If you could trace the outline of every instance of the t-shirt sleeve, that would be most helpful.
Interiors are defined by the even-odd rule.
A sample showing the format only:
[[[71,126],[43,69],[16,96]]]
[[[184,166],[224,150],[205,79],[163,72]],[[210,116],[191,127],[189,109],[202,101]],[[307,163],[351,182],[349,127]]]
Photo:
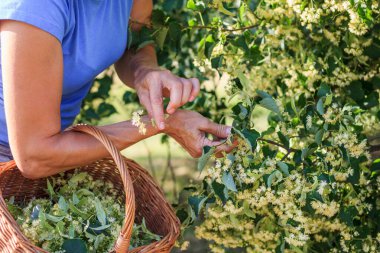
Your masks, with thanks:
[[[62,43],[62,42],[68,22],[68,9],[66,0],[0,0],[0,20],[13,20],[23,22],[32,25],[45,31],[53,35]]]

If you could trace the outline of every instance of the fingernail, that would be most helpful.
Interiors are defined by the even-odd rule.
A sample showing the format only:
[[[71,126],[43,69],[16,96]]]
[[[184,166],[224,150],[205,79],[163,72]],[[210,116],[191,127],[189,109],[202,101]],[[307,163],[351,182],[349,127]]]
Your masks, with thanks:
[[[162,130],[165,128],[165,123],[163,122],[162,121],[159,125],[159,129]]]
[[[167,112],[170,114],[174,113],[174,109],[173,108],[169,108],[168,107]]]
[[[193,102],[195,99],[194,95],[193,97],[192,95],[189,100],[191,102]]]
[[[226,134],[229,135],[231,134],[232,128],[230,127],[229,126],[226,130]]]

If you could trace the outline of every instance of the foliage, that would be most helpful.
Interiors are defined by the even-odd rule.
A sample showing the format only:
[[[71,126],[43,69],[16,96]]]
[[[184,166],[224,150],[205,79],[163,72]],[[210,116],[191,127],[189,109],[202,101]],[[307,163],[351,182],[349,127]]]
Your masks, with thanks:
[[[362,112],[359,107],[341,103],[340,97],[331,93],[307,98],[303,92],[291,102],[286,99],[274,99],[267,94],[259,91],[260,96],[247,102],[238,104],[239,109],[248,112],[235,114],[233,138],[239,140],[239,147],[223,158],[214,158],[213,163],[205,168],[205,177],[203,186],[197,190],[193,189],[188,201],[192,209],[187,221],[191,221],[199,213],[204,213],[204,222],[196,228],[196,236],[213,241],[212,250],[217,252],[224,248],[243,248],[249,252],[378,252],[380,248],[380,238],[379,221],[376,214],[380,211],[380,175],[372,168],[365,136],[360,133],[359,117]],[[262,104],[266,98],[273,102],[273,111],[270,117],[270,129],[259,134],[249,122],[249,116],[254,107]],[[197,205],[192,204],[198,199]]]
[[[203,89],[200,97],[187,106],[217,121],[225,122],[226,115],[234,119],[234,132],[232,138],[239,140],[239,147],[223,159],[213,159],[211,166],[207,164],[211,149],[206,147],[199,166],[206,174],[203,184],[185,188],[177,213],[185,226],[192,223],[198,216],[203,223],[196,228],[197,236],[212,242],[211,251],[218,252],[231,248],[241,248],[249,252],[378,252],[380,242],[380,226],[376,215],[379,211],[379,160],[372,161],[368,153],[367,136],[380,133],[379,97],[380,81],[380,10],[378,1],[364,0],[330,0],[326,1],[284,0],[157,0],[151,23],[139,33],[130,33],[130,48],[136,50],[149,43],[156,43],[159,63],[182,77],[197,77],[202,81],[217,75],[230,77],[226,97],[222,97],[214,91]],[[268,121],[270,128],[260,133],[255,130],[253,112],[258,105],[271,111]]]
[[[82,253],[87,252],[110,252],[113,248],[115,242],[118,237],[122,227],[125,215],[124,207],[120,199],[119,193],[114,187],[112,183],[99,180],[94,180],[88,173],[75,171],[74,173],[68,176],[61,176],[57,178],[52,178],[52,183],[47,179],[47,189],[50,199],[33,199],[22,205],[14,203],[14,199],[10,199],[7,203],[10,211],[20,226],[23,233],[34,244],[50,252]],[[147,228],[144,221],[139,225],[135,224],[133,231],[130,248],[136,247],[148,244],[154,241],[160,240],[160,236],[151,233]]]
[[[213,164],[205,169],[207,173],[202,187],[187,197],[188,206],[181,204],[178,213],[184,224],[191,223],[198,214],[205,221],[196,229],[198,237],[214,242],[212,250],[216,252],[224,248],[241,248],[253,252],[377,252],[379,248],[379,226],[375,215],[379,208],[379,181],[376,166],[371,164],[366,135],[380,132],[379,109],[380,30],[378,1],[256,1],[188,0],[161,4],[153,15],[153,22],[149,27],[159,49],[160,57],[167,67],[181,74],[190,73],[199,77],[210,76],[216,71],[221,75],[226,73],[230,78],[229,97],[242,102],[232,108],[231,115],[234,119],[234,138],[240,140],[239,148],[222,159],[216,159]],[[268,120],[270,127],[266,132],[259,133],[253,129],[252,111],[258,104],[272,112]],[[202,169],[209,154],[207,149],[199,164]],[[170,34],[176,34],[181,39],[175,40]],[[193,192],[195,187],[188,187],[187,191]]]

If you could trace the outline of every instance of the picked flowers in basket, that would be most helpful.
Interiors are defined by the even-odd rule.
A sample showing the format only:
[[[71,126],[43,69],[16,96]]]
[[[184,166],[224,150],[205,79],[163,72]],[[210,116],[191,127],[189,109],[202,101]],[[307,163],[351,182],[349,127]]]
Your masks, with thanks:
[[[50,252],[61,253],[110,252],[113,248],[116,240],[121,230],[125,215],[125,211],[119,193],[111,182],[96,180],[86,172],[76,171],[68,176],[61,175],[47,180],[47,192],[51,198],[34,198],[27,202],[21,203],[16,203],[13,197],[7,200],[8,209],[16,220],[25,236],[34,244]],[[130,246],[131,249],[160,240],[160,236],[154,234],[147,229],[144,219],[140,225],[136,224],[134,226]]]

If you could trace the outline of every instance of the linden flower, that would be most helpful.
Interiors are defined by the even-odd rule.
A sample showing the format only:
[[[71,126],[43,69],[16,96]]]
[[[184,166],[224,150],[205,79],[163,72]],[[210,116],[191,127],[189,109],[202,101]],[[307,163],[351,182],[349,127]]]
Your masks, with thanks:
[[[142,116],[144,112],[143,110],[138,110],[140,111],[133,112],[132,117],[132,125],[135,126],[139,128],[139,133],[143,135],[145,135],[147,130],[146,129],[146,125],[143,121],[142,123],[141,116]]]
[[[332,217],[339,211],[340,205],[334,201],[333,201],[329,204],[324,203],[317,201],[312,201],[311,204],[312,208],[315,209],[315,210],[317,214],[321,214],[330,218]]]

